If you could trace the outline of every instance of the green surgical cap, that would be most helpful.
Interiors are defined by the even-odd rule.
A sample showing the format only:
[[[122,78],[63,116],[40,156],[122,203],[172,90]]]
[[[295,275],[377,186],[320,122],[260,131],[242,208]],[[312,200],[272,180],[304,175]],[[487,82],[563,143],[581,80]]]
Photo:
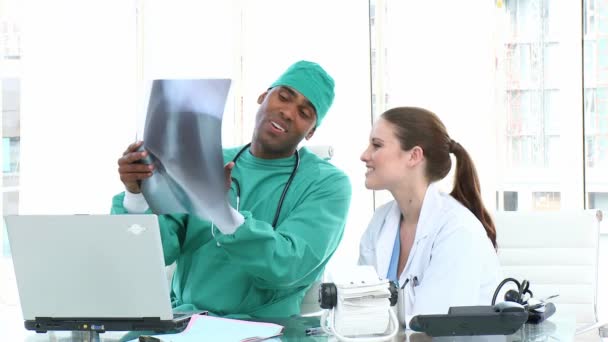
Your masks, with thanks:
[[[315,108],[317,116],[316,127],[318,127],[325,116],[333,101],[334,97],[334,80],[319,64],[303,60],[295,63],[288,68],[270,87],[271,88],[278,86],[287,86],[296,90],[303,95],[312,103]]]

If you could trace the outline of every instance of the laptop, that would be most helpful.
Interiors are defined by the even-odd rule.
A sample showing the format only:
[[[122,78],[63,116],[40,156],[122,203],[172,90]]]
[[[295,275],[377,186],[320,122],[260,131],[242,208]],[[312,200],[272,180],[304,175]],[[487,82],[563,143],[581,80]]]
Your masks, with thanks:
[[[102,332],[107,331],[153,330],[159,332],[184,329],[193,313],[174,315],[171,305],[157,215],[146,214],[142,215],[31,215],[5,216],[5,220],[23,316],[26,329],[44,332],[51,330],[86,331]]]

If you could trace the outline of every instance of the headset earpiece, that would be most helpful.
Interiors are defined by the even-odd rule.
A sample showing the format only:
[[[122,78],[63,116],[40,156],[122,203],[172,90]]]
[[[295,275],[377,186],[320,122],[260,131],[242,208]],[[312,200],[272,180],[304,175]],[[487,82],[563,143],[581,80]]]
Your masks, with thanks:
[[[504,296],[505,301],[515,302],[523,305],[525,304],[524,299],[526,293],[529,293],[532,298],[532,293],[529,289],[530,284],[528,280],[523,280],[521,283],[515,282],[517,286],[517,290],[512,289],[507,291]]]
[[[513,290],[513,289],[507,291],[504,296],[504,301],[520,303],[520,296],[518,290]]]

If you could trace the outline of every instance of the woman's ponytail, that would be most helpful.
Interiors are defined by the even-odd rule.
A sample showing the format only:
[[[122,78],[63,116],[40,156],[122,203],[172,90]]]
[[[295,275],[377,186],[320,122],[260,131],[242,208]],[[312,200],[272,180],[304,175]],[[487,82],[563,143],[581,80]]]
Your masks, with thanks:
[[[487,210],[484,206],[481,197],[479,179],[474,164],[467,151],[458,143],[451,139],[449,146],[450,152],[454,154],[456,158],[456,169],[453,189],[451,195],[466,207],[480,220],[486,232],[495,249],[497,247],[495,226],[493,221]]]

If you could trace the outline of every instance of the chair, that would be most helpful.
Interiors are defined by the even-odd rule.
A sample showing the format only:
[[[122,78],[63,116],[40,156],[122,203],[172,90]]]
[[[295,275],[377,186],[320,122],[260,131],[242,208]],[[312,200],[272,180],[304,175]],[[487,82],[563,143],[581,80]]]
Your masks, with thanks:
[[[307,148],[316,155],[320,158],[325,160],[329,160],[333,157],[334,153],[333,147],[330,145],[308,145]]]
[[[576,316],[577,331],[588,331],[583,328],[593,326],[596,331],[594,338],[598,341],[597,288],[599,237],[599,221],[602,213],[594,210],[581,210],[577,211],[513,212],[496,212],[495,217],[499,258],[502,268],[504,277],[510,277],[520,280],[526,279],[530,281],[532,291],[535,298],[545,298],[551,295],[560,294],[557,298],[551,300],[556,304],[558,312],[572,313]]]

